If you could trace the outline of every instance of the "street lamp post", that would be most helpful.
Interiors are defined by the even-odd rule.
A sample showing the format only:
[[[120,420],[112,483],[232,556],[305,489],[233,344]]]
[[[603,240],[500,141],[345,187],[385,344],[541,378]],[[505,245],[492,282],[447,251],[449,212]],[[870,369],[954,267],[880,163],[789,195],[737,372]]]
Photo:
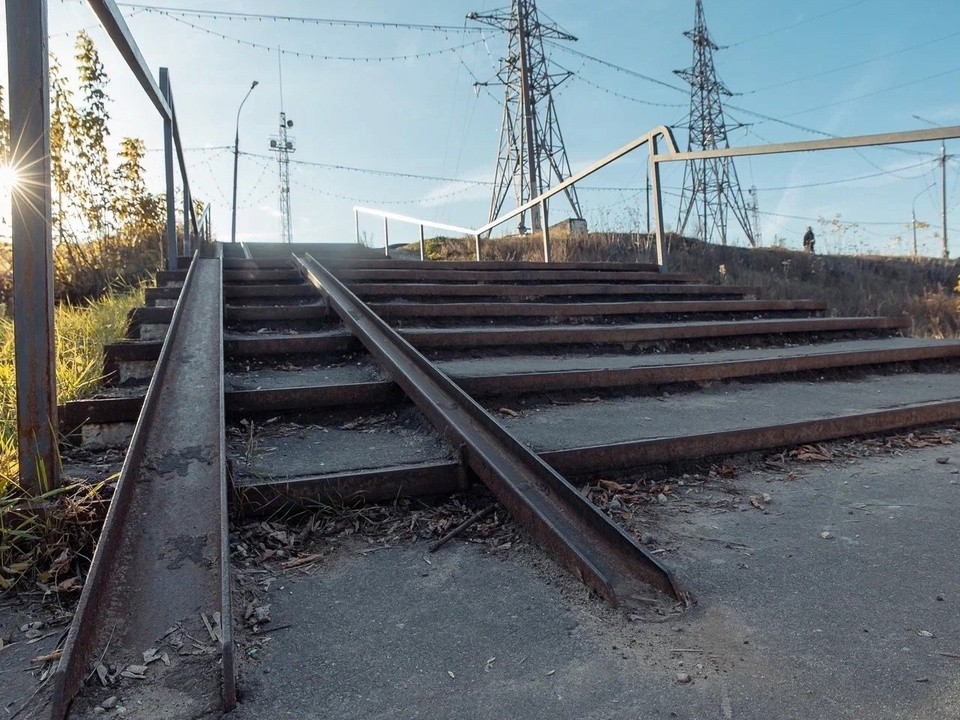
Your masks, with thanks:
[[[239,125],[240,113],[246,101],[255,87],[258,85],[258,81],[254,80],[239,107],[237,113],[234,152],[234,163],[232,201],[231,243],[236,243],[237,200],[237,183],[238,167],[239,145]]]
[[[940,161],[942,173],[941,183],[942,201],[941,217],[942,221],[942,259],[949,259],[947,219],[947,189],[946,185],[947,171],[947,157],[945,147],[945,139],[941,143],[941,154]],[[914,113],[912,117],[934,127],[941,127],[941,126]]]

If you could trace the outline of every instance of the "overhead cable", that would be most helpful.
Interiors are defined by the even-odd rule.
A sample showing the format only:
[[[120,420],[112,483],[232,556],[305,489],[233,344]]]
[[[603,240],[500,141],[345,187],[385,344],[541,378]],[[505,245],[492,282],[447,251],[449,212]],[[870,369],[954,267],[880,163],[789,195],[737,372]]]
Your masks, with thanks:
[[[317,167],[334,170],[345,171],[389,177],[396,177],[409,179],[459,183],[469,185],[492,185],[493,183],[489,181],[473,180],[438,176],[417,174],[370,168],[348,166],[295,159],[290,158],[290,163],[307,166]],[[241,151],[239,155],[270,159],[269,155]]]
[[[410,54],[387,56],[347,56],[327,55],[302,51],[294,51],[240,38],[207,28],[177,16],[161,12],[157,14],[165,15],[174,21],[180,23],[200,32],[231,42],[235,42],[241,45],[274,53],[278,52],[284,55],[307,58],[315,60],[374,63],[411,60],[458,52],[463,49],[482,43],[480,39],[450,47]]]
[[[180,8],[120,2],[118,6],[133,9],[139,12],[148,12],[162,15],[229,20],[286,22],[347,27],[358,27],[392,29],[403,29],[447,33],[458,33],[477,32],[480,28],[429,24],[423,24],[368,20],[341,19],[240,12],[218,11],[195,8]]]

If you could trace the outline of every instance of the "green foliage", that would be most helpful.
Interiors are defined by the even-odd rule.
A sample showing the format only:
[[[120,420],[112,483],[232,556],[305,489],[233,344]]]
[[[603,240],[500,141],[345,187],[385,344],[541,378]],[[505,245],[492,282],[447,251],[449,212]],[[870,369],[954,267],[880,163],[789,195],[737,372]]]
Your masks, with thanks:
[[[104,345],[124,337],[129,310],[143,303],[142,290],[129,290],[125,292],[109,292],[96,301],[80,306],[63,303],[56,308],[55,319],[57,358],[57,396],[60,403],[92,396],[97,391],[102,373],[102,350]],[[17,478],[15,366],[13,322],[7,318],[0,318],[0,497],[8,485]]]
[[[77,81],[75,90],[56,57],[50,58],[51,122],[51,169],[53,196],[53,223],[55,286],[58,298],[76,301],[97,296],[112,286],[136,283],[160,266],[165,212],[164,197],[147,191],[144,166],[145,147],[142,139],[122,138],[114,163],[109,147],[109,97],[106,90],[109,81],[96,48],[88,35],[80,31],[77,38],[75,56]]]

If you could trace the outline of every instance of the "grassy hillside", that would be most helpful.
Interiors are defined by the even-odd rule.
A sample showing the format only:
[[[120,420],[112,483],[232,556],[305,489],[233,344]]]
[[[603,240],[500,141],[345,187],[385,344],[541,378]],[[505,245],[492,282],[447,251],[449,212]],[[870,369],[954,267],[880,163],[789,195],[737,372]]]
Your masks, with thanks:
[[[697,274],[711,282],[759,287],[762,298],[779,299],[817,298],[827,301],[830,315],[906,315],[911,321],[912,334],[933,337],[960,337],[960,302],[956,290],[960,273],[960,260],[867,256],[825,256],[774,248],[753,249],[709,244],[693,239],[670,235],[666,241],[670,271]],[[552,238],[553,259],[559,261],[575,260],[653,262],[656,256],[653,242],[645,235],[618,233],[593,233],[580,238]],[[517,260],[542,260],[542,239],[537,235],[483,241],[482,251],[484,259]],[[428,257],[439,260],[472,259],[475,253],[472,240],[443,238],[427,241]]]

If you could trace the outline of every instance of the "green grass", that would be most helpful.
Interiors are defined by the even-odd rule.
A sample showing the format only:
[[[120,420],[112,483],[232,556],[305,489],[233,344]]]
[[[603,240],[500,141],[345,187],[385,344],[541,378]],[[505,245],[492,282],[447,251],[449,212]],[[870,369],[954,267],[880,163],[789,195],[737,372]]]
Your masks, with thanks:
[[[121,339],[125,333],[130,309],[143,304],[143,291],[138,289],[121,292],[111,292],[84,306],[61,304],[55,311],[55,324],[57,355],[57,398],[59,403],[90,397],[98,390],[102,372],[102,349],[105,344]],[[17,474],[16,445],[16,405],[13,322],[10,318],[0,317],[0,497],[4,494],[8,484],[15,481]]]
[[[64,574],[72,576],[70,562],[79,548],[92,546],[95,539],[88,537],[105,509],[104,484],[66,484],[62,487],[29,499],[29,507],[24,507],[25,498],[17,491],[16,397],[15,380],[14,330],[10,318],[0,317],[0,569],[0,590],[11,587],[24,577],[31,576],[45,586],[65,591],[78,590],[75,580],[61,581]],[[143,303],[142,289],[111,292],[83,306],[61,304],[55,311],[57,358],[57,395],[59,403],[91,396],[97,391],[101,381],[103,345],[124,337],[129,310]],[[44,511],[32,510],[39,505]]]

